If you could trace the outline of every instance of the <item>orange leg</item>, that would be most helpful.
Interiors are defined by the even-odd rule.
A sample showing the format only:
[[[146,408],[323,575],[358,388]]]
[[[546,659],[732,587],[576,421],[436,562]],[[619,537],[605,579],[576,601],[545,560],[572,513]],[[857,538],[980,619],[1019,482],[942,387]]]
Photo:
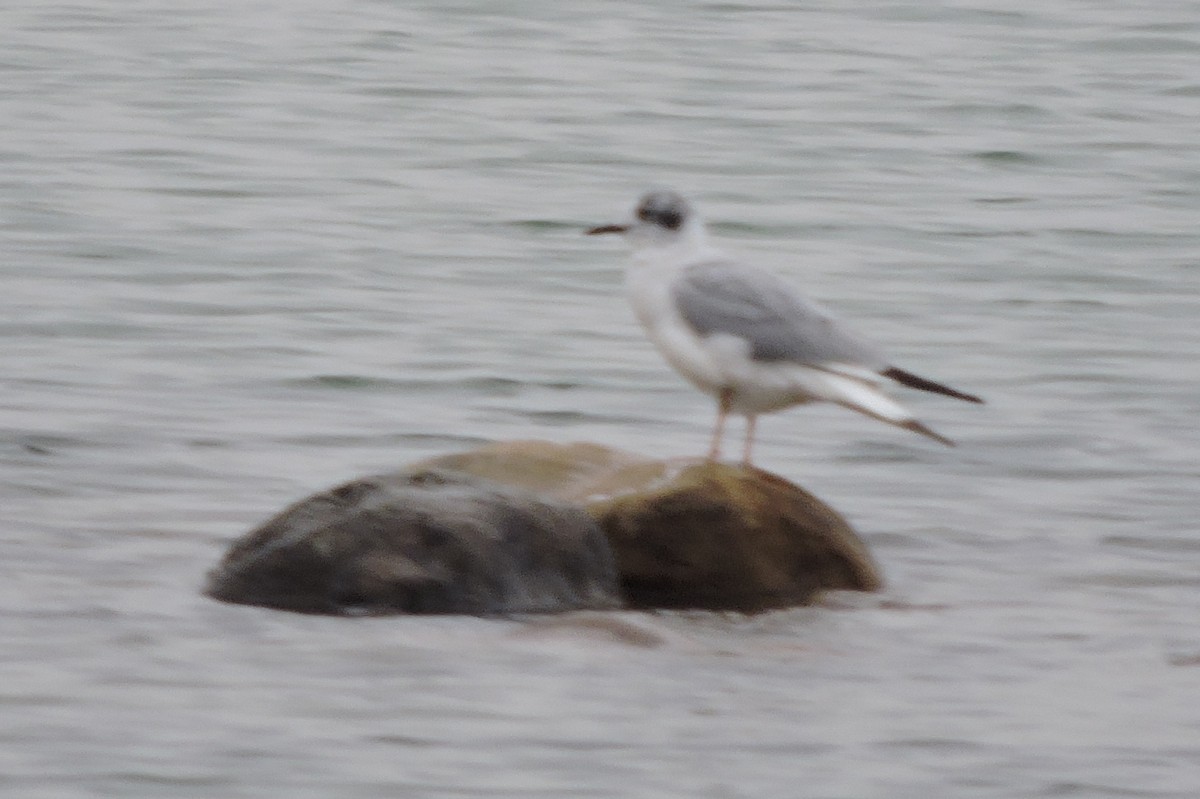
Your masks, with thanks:
[[[745,440],[744,444],[742,465],[747,468],[751,467],[751,454],[755,433],[757,415],[747,415],[747,423]]]
[[[721,442],[727,417],[730,411],[732,396],[732,389],[722,389],[719,395],[718,416],[712,442],[708,456],[708,460],[713,461],[719,460]]]

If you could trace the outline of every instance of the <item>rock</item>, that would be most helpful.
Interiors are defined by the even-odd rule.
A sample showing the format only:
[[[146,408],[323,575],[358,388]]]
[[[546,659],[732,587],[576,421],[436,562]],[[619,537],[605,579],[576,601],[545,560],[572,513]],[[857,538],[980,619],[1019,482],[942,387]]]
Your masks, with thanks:
[[[210,575],[206,593],[219,600],[312,613],[343,614],[454,613],[481,615],[614,607],[620,604],[613,558],[604,536],[592,518],[580,508],[466,474],[424,468],[360,479],[298,502],[237,541]]]
[[[788,480],[758,469],[688,460],[652,460],[594,445],[511,441],[429,460],[400,472],[357,480],[297,503],[236,542],[209,578],[207,593],[221,600],[315,613],[461,613],[478,615],[618,607],[622,600],[633,608],[685,608],[754,612],[812,602],[828,589],[874,591],[882,585],[876,565],[851,527],[833,510]]]
[[[648,482],[661,476],[666,462],[651,460],[629,453],[590,443],[559,444],[550,442],[531,440],[493,443],[470,451],[440,456],[420,462],[416,466],[462,472],[572,502],[585,502],[591,495],[640,490]],[[615,485],[610,483],[615,474],[625,482]]]
[[[565,500],[581,503],[603,528],[614,551],[625,601],[632,607],[691,608],[751,612],[809,603],[829,589],[876,591],[883,581],[865,546],[844,518],[812,495],[783,478],[758,469],[696,461],[652,460],[590,444],[563,445],[529,441],[492,444],[474,451],[432,459],[423,465],[477,475]]]
[[[752,612],[810,603],[827,589],[876,591],[882,583],[867,550],[852,529],[836,512],[796,485],[765,471],[710,462],[690,465],[667,481],[640,491],[589,503],[588,508],[604,529],[616,556],[624,598],[633,607],[695,608]]]

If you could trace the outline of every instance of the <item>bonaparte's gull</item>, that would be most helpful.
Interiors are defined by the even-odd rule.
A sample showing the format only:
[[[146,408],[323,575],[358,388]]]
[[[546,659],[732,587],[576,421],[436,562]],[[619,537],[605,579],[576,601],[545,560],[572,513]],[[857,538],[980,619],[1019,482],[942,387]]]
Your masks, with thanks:
[[[631,221],[592,228],[587,234],[623,233],[634,249],[633,263],[626,273],[626,288],[636,316],[667,361],[689,381],[718,399],[718,417],[708,458],[718,459],[726,418],[732,410],[748,418],[742,463],[750,465],[757,415],[819,400],[833,402],[881,420],[920,433],[950,446],[952,442],[923,424],[881,389],[889,381],[979,404],[983,400],[892,366],[880,350],[855,334],[828,311],[798,295],[775,274],[734,261],[709,243],[704,224],[685,199],[671,191],[654,191],[643,196]]]

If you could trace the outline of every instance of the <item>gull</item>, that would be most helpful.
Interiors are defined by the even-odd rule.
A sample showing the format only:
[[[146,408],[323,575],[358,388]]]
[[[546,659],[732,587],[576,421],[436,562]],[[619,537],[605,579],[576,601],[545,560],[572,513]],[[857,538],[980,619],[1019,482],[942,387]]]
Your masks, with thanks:
[[[749,468],[758,415],[812,402],[832,402],[952,446],[953,442],[917,420],[911,412],[884,393],[883,387],[891,382],[979,404],[984,400],[892,366],[881,350],[852,331],[830,312],[796,293],[787,283],[773,273],[735,261],[710,243],[703,221],[683,197],[672,191],[653,191],[642,196],[631,221],[590,228],[588,235],[622,234],[633,248],[633,260],[625,275],[626,291],[637,318],[662,355],[686,379],[718,400],[718,413],[708,459],[718,461],[727,417],[732,411],[747,417],[742,463]]]

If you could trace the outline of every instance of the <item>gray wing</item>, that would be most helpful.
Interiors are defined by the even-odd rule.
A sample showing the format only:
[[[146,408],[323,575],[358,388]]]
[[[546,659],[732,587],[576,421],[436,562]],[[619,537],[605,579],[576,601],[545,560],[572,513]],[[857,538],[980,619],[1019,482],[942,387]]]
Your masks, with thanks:
[[[723,333],[743,338],[749,342],[752,358],[762,361],[791,361],[815,366],[835,362],[881,369],[887,365],[882,352],[849,331],[827,311],[795,294],[785,282],[773,274],[723,260],[714,260],[687,266],[672,285],[673,297],[684,320],[702,336]]]

